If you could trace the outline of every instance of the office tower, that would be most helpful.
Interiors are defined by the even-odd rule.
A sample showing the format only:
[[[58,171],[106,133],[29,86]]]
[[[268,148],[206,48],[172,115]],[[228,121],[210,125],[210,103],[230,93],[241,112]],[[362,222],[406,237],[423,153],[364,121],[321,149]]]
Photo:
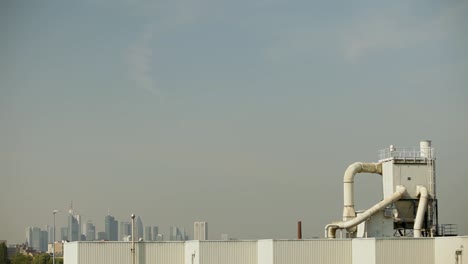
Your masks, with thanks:
[[[114,217],[110,215],[107,215],[105,218],[105,224],[106,240],[111,241],[117,241],[118,239],[118,221],[116,221]]]
[[[40,234],[40,238],[39,251],[43,252],[47,252],[48,248],[48,232],[44,230],[41,230]]]
[[[221,240],[225,241],[229,240],[229,235],[228,234],[222,233],[221,236]]]
[[[158,226],[153,226],[152,231],[152,241],[158,241],[158,238],[159,230]]]
[[[69,210],[68,221],[68,241],[79,241],[81,238],[81,225],[80,221],[81,219],[80,215],[74,215],[73,212],[73,207],[72,203],[71,206]]]
[[[81,232],[80,229],[80,227],[78,215],[69,214],[68,219],[68,236],[67,236],[69,241],[79,241]]]
[[[27,227],[25,231],[26,237],[26,242],[27,246],[31,247],[32,239],[32,227]]]
[[[144,230],[144,240],[147,241],[152,241],[152,230],[150,226],[146,226]]]
[[[38,251],[40,251],[41,235],[41,229],[37,227],[32,227],[31,238],[31,242],[30,247],[35,250]]]
[[[44,252],[47,251],[48,237],[48,232],[37,227],[28,227],[26,230],[26,239],[29,247],[33,249],[33,250],[40,251]]]
[[[96,238],[96,229],[94,225],[93,225],[91,221],[88,221],[86,224],[86,240],[89,241],[94,241]]]
[[[107,235],[106,232],[98,232],[97,234],[99,242],[100,241],[102,241],[107,239]]]
[[[136,223],[136,231],[135,240],[140,240],[138,239],[143,238],[144,235],[143,230],[143,224],[141,218],[138,216]]]
[[[169,241],[176,241],[177,233],[177,227],[173,226],[170,226],[169,229]]]
[[[194,240],[207,240],[208,238],[208,226],[207,222],[194,222]]]
[[[53,243],[54,237],[53,238],[53,233],[54,231],[52,226],[46,225],[45,229],[48,233],[48,243]]]
[[[131,237],[131,223],[129,222],[120,222],[119,239],[121,241],[125,241],[130,235]]]
[[[181,236],[183,241],[191,240],[190,239],[190,238],[188,234],[186,233],[185,228],[182,228]]]
[[[62,241],[69,241],[68,238],[68,227],[61,227],[60,230],[60,235],[61,233],[60,237]]]
[[[185,230],[184,227],[181,231],[178,227],[174,226],[170,226],[170,230],[169,239],[171,241],[183,241],[187,239],[188,238],[185,233]]]

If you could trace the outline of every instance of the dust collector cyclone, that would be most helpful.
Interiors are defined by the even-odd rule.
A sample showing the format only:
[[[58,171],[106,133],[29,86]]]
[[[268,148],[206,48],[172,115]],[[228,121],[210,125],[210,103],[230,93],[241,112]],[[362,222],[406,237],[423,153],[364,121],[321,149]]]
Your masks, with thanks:
[[[437,202],[435,190],[434,150],[431,146],[431,140],[420,141],[420,148],[397,148],[392,145],[388,148],[379,151],[380,160],[376,163],[355,162],[348,167],[344,175],[344,197],[343,220],[326,225],[325,234],[327,238],[336,238],[336,230],[345,230],[346,237],[377,237],[410,236],[416,237],[437,235]],[[367,210],[355,212],[354,203],[354,176],[359,173],[373,173],[382,175],[383,200]]]

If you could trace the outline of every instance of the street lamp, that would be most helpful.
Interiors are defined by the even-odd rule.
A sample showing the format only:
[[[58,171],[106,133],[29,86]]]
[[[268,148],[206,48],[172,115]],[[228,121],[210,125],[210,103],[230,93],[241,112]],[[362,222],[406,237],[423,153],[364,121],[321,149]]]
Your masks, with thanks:
[[[132,264],[135,264],[135,238],[134,234],[135,224],[135,214],[131,214],[132,224],[132,246],[131,250],[132,256]]]
[[[55,234],[56,230],[55,217],[56,213],[57,213],[60,211],[55,209],[52,213],[53,213],[53,239],[52,243],[53,253],[53,264],[55,264],[55,250],[56,252],[55,243],[55,239],[56,241]]]

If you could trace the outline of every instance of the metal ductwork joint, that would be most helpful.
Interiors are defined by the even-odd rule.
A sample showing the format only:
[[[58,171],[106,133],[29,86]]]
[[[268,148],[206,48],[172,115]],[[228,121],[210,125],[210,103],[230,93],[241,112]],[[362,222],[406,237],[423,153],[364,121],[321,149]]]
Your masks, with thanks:
[[[348,221],[356,217],[354,205],[354,176],[359,173],[371,173],[382,174],[382,163],[367,163],[357,162],[350,165],[346,170],[344,176],[344,197],[343,220],[344,222]],[[348,231],[354,232],[354,230],[350,230]]]
[[[398,200],[403,196],[406,191],[406,187],[397,184],[396,192],[391,195],[370,208],[361,214],[359,216],[347,221],[337,222],[330,224],[325,227],[326,235],[327,238],[336,238],[336,229],[345,229],[349,230],[355,227],[366,220],[379,211]]]

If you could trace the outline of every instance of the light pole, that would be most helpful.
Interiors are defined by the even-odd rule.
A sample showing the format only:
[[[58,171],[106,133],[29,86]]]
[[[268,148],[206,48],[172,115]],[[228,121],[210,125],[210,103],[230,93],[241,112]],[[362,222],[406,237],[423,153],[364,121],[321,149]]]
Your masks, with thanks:
[[[132,264],[135,264],[135,238],[134,234],[135,224],[135,214],[131,214],[132,224],[132,246],[131,250],[132,254]]]
[[[55,250],[56,252],[55,243],[55,239],[56,241],[55,235],[56,229],[55,220],[55,216],[57,212],[58,214],[59,210],[54,209],[52,213],[53,213],[53,239],[52,243],[53,253],[53,264],[55,264]]]

